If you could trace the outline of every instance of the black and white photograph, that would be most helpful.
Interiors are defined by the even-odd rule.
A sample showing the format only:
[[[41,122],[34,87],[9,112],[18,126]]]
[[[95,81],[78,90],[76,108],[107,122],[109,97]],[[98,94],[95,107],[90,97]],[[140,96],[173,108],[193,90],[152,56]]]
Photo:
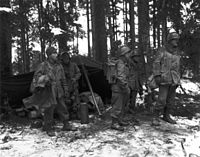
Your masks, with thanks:
[[[0,157],[200,157],[200,0],[0,0]]]

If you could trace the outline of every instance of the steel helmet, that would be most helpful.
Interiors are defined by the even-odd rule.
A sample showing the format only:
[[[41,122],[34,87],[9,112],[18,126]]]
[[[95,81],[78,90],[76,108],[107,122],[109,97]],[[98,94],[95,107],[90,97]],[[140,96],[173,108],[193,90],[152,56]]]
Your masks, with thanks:
[[[46,50],[46,55],[49,56],[54,53],[57,53],[57,50],[53,47],[48,47]]]
[[[71,58],[69,52],[66,50],[61,49],[59,53],[59,58],[62,59],[63,59],[64,56],[69,58],[70,60]]]
[[[132,50],[127,46],[123,46],[120,48],[119,55],[120,56],[124,55],[130,52]]]
[[[171,32],[173,33],[169,33],[167,37],[167,40],[168,42],[172,40],[173,39],[179,39],[180,38],[178,34],[175,32]]]
[[[138,57],[142,55],[140,54],[138,49],[136,49],[134,50],[133,51],[131,56],[134,57],[138,56]]]

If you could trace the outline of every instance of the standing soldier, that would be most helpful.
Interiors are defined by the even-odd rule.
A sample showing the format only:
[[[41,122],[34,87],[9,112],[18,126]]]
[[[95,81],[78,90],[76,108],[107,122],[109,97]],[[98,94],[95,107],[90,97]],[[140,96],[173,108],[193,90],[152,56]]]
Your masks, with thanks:
[[[172,120],[170,116],[171,111],[175,101],[176,89],[178,86],[180,82],[180,55],[178,49],[178,45],[179,35],[175,32],[171,33],[169,33],[167,37],[167,42],[166,46],[163,47],[158,50],[158,53],[155,60],[153,64],[153,73],[155,80],[155,81],[159,87],[159,95],[157,103],[160,106],[164,107],[163,114],[163,120],[172,124],[176,124],[176,121]]]
[[[133,113],[135,107],[136,99],[138,92],[141,96],[142,94],[142,84],[141,80],[142,81],[140,77],[140,73],[141,69],[140,66],[140,55],[137,49],[132,53],[130,60],[129,67],[129,86],[131,91],[130,92],[130,97],[129,112]]]
[[[46,51],[47,59],[47,60],[41,63],[36,71],[35,71],[33,79],[31,86],[31,90],[33,93],[32,102],[32,104],[37,104],[39,110],[43,113],[44,117],[44,121],[43,130],[46,131],[49,136],[51,136],[55,135],[52,128],[54,111],[56,109],[64,125],[63,126],[63,130],[73,130],[70,125],[68,121],[69,119],[69,113],[64,101],[64,97],[68,94],[68,89],[66,80],[64,72],[62,65],[58,63],[57,58],[57,54],[56,49],[52,47],[48,47]]]
[[[115,80],[116,80],[112,85],[112,101],[111,99],[112,107],[111,114],[112,120],[111,129],[119,130],[122,131],[124,130],[123,126],[127,126],[129,124],[123,121],[123,119],[125,106],[126,106],[129,100],[130,88],[129,90],[128,83],[128,77],[129,73],[128,64],[128,58],[129,58],[131,53],[131,49],[129,47],[125,46],[122,46],[119,52],[118,59],[116,63],[116,73]]]
[[[80,103],[78,87],[79,87],[78,80],[80,79],[81,75],[80,71],[76,63],[71,62],[71,59],[69,53],[66,51],[62,51],[60,54],[61,62],[63,66],[67,83],[69,90],[69,97],[72,101],[69,109],[70,113],[70,116],[74,116],[71,112],[76,112],[75,114],[77,115],[77,111],[74,110],[77,109],[78,104]]]

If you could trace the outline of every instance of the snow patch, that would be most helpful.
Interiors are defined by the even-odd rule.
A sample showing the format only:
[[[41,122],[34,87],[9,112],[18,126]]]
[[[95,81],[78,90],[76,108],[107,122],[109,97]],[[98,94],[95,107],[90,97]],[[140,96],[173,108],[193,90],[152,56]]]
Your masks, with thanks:
[[[0,13],[2,11],[10,13],[11,11],[12,13],[12,9],[7,7],[0,7]]]
[[[186,79],[182,79],[181,82],[181,84],[183,88],[188,95],[193,95],[194,96],[200,94],[200,84],[198,83],[191,82],[191,81]],[[184,94],[181,88],[179,87],[178,86],[177,91],[178,93],[183,94]]]
[[[53,35],[58,35],[66,33],[67,32],[63,30],[60,28],[55,28],[57,27],[51,29],[51,33],[55,34]]]

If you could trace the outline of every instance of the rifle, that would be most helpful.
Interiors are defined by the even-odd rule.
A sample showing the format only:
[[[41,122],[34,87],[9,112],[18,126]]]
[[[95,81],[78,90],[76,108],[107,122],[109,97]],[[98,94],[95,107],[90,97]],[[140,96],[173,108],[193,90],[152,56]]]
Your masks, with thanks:
[[[99,115],[100,117],[102,115],[98,106],[97,101],[96,103],[96,98],[95,98],[93,90],[90,82],[88,76],[84,65],[80,56],[78,55],[79,60],[83,71],[85,77],[91,93],[92,94],[92,98],[93,100]]]

